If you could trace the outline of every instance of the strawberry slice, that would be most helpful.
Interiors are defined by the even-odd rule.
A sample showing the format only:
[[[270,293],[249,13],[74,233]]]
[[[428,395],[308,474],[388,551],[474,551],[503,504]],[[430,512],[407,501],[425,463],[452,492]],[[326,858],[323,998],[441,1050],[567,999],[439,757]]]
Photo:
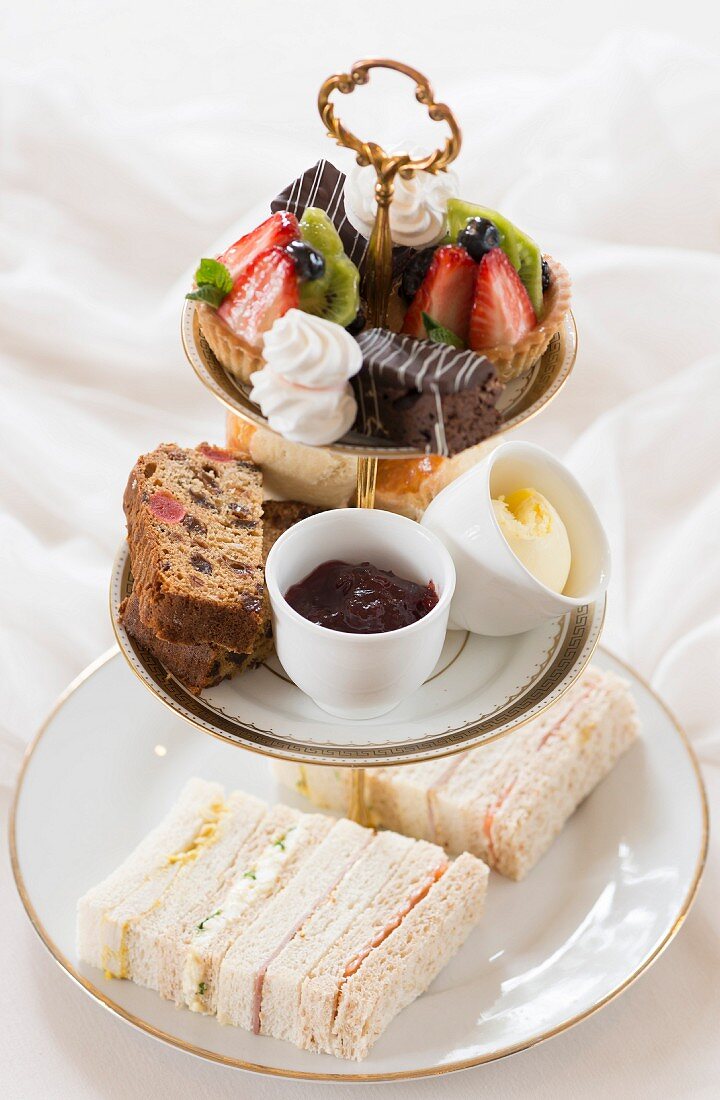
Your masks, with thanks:
[[[414,297],[405,317],[402,332],[421,339],[428,338],[422,316],[424,312],[440,325],[448,329],[466,343],[468,336],[469,323],[477,266],[463,247],[444,246],[436,250],[426,275]]]
[[[294,261],[286,251],[279,247],[272,247],[256,257],[252,263],[244,269],[236,280],[231,292],[224,300],[217,312],[236,336],[253,352],[261,352],[263,334],[270,329],[275,321],[289,310],[299,306],[298,280]]]
[[[500,248],[494,248],[483,257],[477,272],[470,322],[469,343],[472,350],[479,351],[503,345],[514,345],[536,326],[536,316],[526,289],[511,262]]]
[[[284,247],[301,236],[298,220],[293,214],[287,211],[277,211],[251,232],[241,238],[228,248],[218,259],[229,270],[234,282],[247,266],[258,256],[273,246]]]

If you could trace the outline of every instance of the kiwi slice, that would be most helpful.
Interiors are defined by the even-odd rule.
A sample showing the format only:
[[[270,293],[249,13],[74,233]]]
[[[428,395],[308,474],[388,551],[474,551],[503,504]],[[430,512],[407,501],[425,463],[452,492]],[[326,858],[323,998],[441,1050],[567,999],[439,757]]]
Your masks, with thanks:
[[[447,206],[449,235],[452,242],[456,242],[459,234],[469,219],[476,217],[482,217],[492,222],[497,229],[500,239],[500,246],[516,269],[520,266],[516,235],[516,230],[510,221],[495,211],[475,204],[471,204],[459,199],[449,199]]]
[[[303,239],[314,248],[320,251],[327,259],[336,256],[342,255],[344,251],[342,241],[333,223],[323,209],[310,207],[306,209],[300,222],[300,228]]]
[[[457,199],[450,199],[447,204],[448,214],[449,236],[452,242],[457,241],[458,235],[470,218],[481,217],[491,221],[497,229],[500,239],[500,246],[517,271],[527,291],[537,317],[540,318],[543,309],[541,255],[540,250],[533,240],[523,233],[507,219],[494,210]]]
[[[300,285],[300,309],[345,327],[355,319],[359,308],[359,271],[344,253],[340,255],[329,255],[325,253],[326,270],[321,278],[305,282]]]
[[[300,223],[301,234],[305,241],[323,254],[326,266],[325,274],[321,278],[303,283],[300,288],[300,307],[305,311],[336,323],[344,327],[354,321],[359,308],[359,271],[344,253],[342,241],[332,221],[322,209],[310,207],[306,209]]]
[[[538,320],[542,317],[543,309],[542,272],[542,258],[540,250],[535,242],[515,227],[516,244],[518,249],[519,261],[518,273],[525,287]]]

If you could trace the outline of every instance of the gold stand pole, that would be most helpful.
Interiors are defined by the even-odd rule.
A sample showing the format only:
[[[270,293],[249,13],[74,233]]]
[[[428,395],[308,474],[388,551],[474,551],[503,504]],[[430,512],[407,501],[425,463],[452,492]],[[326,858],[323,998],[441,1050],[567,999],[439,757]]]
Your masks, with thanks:
[[[329,136],[342,146],[354,151],[359,166],[373,166],[376,174],[375,194],[377,207],[375,223],[369,244],[364,283],[368,309],[368,321],[372,327],[385,327],[392,280],[392,241],[390,227],[390,209],[393,198],[396,176],[410,180],[418,170],[433,173],[444,172],[460,151],[461,133],[449,106],[435,102],[433,89],[425,76],[409,66],[387,59],[369,59],[355,63],[348,73],[334,74],[323,83],[318,96],[318,109]],[[441,148],[417,159],[403,153],[390,156],[376,143],[359,139],[344,126],[336,115],[330,97],[336,92],[346,95],[369,82],[371,69],[390,69],[408,76],[415,83],[415,99],[426,108],[431,120],[446,123],[450,132]],[[357,468],[357,507],[370,509],[374,506],[378,461],[376,457],[359,456]],[[368,824],[365,768],[358,767],[350,769],[350,792],[348,815],[352,820],[364,825]]]
[[[357,495],[356,506],[362,508],[374,508],[378,461],[376,457],[360,456],[357,463]],[[348,809],[348,817],[359,824],[365,826],[369,824],[368,817],[368,809],[365,798],[366,790],[366,769],[361,767],[350,768],[350,791]]]
[[[366,769],[362,767],[350,768],[350,794],[348,808],[348,817],[353,821],[363,826],[368,826],[369,822],[368,808],[365,801],[366,787]]]
[[[410,180],[419,170],[434,174],[445,170],[458,155],[461,145],[461,132],[452,112],[446,104],[435,102],[433,87],[423,74],[409,66],[389,59],[368,59],[355,63],[347,73],[336,74],[327,78],[321,87],[318,98],[318,109],[329,136],[340,145],[355,151],[358,166],[373,166],[377,176],[375,190],[377,214],[369,245],[364,284],[368,308],[368,319],[371,327],[385,327],[392,275],[392,243],[390,227],[390,207],[393,199],[396,176]],[[415,83],[415,99],[426,108],[431,120],[445,123],[450,131],[442,148],[416,159],[405,153],[389,155],[376,143],[359,139],[343,125],[337,116],[330,97],[336,92],[346,95],[369,83],[371,70],[378,68],[393,70],[409,77]]]
[[[374,457],[363,457],[358,457],[357,470],[357,495],[356,506],[360,508],[374,508],[378,463],[378,459]]]

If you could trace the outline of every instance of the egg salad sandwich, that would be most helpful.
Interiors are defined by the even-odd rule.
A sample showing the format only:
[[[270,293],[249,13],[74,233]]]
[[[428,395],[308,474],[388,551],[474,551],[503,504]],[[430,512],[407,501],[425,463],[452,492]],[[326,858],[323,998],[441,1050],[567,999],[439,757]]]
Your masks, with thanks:
[[[489,869],[471,854],[451,862],[440,846],[317,814],[305,814],[282,805],[270,806],[243,792],[225,793],[222,785],[193,778],[163,820],[115,871],[78,901],[78,952],[82,960],[103,969],[107,977],[128,978],[193,1011],[214,1015],[223,1023],[292,1042],[302,1048],[354,1059],[362,1059],[396,1014],[425,990],[466,939],[482,913]]]
[[[442,846],[448,853],[471,852],[503,875],[521,881],[545,853],[577,807],[604,778],[637,737],[639,726],[635,704],[628,684],[618,676],[591,667],[559,702],[512,734],[486,745],[448,758],[408,766],[367,769],[366,796],[374,824]],[[280,781],[306,795],[316,806],[344,811],[349,801],[349,773],[344,769],[279,762],[272,765]]]

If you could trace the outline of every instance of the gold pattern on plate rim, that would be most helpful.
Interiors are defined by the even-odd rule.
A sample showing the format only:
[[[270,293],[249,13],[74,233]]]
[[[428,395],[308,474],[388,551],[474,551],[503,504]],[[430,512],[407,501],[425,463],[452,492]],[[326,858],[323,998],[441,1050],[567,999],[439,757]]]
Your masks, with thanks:
[[[561,330],[551,341],[546,351],[533,369],[530,384],[524,388],[504,415],[505,419],[496,434],[500,435],[517,427],[533,418],[555,398],[569,378],[577,357],[577,331],[572,312],[568,311]],[[201,383],[231,412],[256,425],[267,429],[267,422],[240,385],[225,371],[212,352],[201,334],[194,301],[185,301],[181,316],[181,337],[185,355]],[[370,445],[356,432],[356,438],[345,442],[339,441],[321,449],[346,455],[389,458],[421,457],[425,452],[376,439]]]
[[[201,731],[229,744],[268,756],[300,763],[313,763],[331,766],[366,767],[408,764],[447,756],[486,744],[510,734],[560,700],[572,686],[590,661],[600,638],[605,615],[606,602],[576,608],[561,620],[560,646],[540,671],[536,671],[526,685],[512,696],[500,711],[458,727],[413,741],[376,743],[359,746],[316,741],[311,743],[294,740],[227,715],[187,692],[152,655],[143,650],[127,634],[118,621],[119,604],[132,588],[127,544],[120,545],[113,567],[109,591],[110,618],[120,651],[134,674],[152,694],[166,706]]]
[[[274,1077],[344,1082],[404,1080],[431,1077],[467,1069],[501,1059],[537,1045],[567,1031],[613,1001],[656,961],[676,936],[686,918],[695,899],[706,862],[709,836],[709,815],[706,792],[698,761],[689,739],[672,712],[647,681],[625,662],[607,650],[608,654],[640,683],[664,711],[683,743],[697,780],[702,816],[702,840],[693,878],[675,920],[634,971],[611,991],[584,1011],[542,1034],[520,1043],[503,1048],[486,1055],[422,1069],[373,1074],[340,1074],[280,1069],[229,1057],[186,1042],[150,1024],[126,1010],[78,972],[50,937],[32,903],[24,882],[17,850],[16,819],[25,775],[36,748],[56,715],[71,695],[102,666],[118,654],[117,647],[113,647],[89,665],[61,694],[26,750],[16,784],[9,819],[9,844],[12,870],[19,895],[32,926],[53,958],[72,980],[100,1004],[138,1029],[171,1046],[209,1061]]]

